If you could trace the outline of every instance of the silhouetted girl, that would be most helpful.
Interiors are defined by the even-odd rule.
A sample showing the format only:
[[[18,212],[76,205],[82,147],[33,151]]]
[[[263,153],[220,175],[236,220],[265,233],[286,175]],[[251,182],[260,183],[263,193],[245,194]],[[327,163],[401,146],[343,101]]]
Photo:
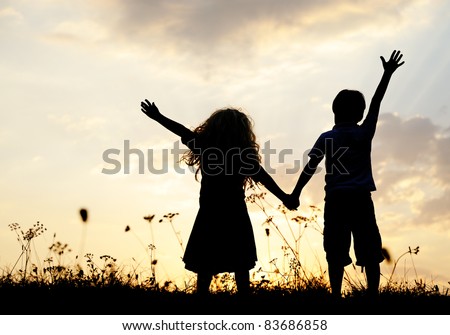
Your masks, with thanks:
[[[286,200],[287,196],[260,164],[259,146],[256,142],[251,119],[241,111],[234,109],[223,109],[215,111],[209,118],[192,131],[161,114],[155,104],[146,100],[141,103],[142,111],[149,117],[180,137],[182,142],[190,149],[181,158],[189,165],[197,168],[196,173],[201,172],[201,185],[199,201],[199,209],[189,239],[183,259],[186,269],[197,273],[197,293],[207,293],[213,275],[224,272],[234,272],[239,293],[247,293],[249,289],[249,270],[255,266],[257,255],[253,231],[245,200],[245,189],[253,182],[259,182],[282,201]]]

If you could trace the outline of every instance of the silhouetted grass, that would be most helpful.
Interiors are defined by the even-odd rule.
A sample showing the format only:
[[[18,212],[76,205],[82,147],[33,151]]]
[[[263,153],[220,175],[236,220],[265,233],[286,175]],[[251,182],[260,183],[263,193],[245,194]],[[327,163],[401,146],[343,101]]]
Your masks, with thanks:
[[[195,292],[195,279],[188,279],[181,288],[171,281],[158,282],[157,277],[158,262],[154,255],[156,249],[152,224],[155,214],[143,217],[150,224],[151,240],[148,246],[139,240],[149,255],[149,270],[131,269],[119,266],[115,258],[108,255],[96,257],[88,252],[76,265],[66,265],[63,258],[70,250],[69,245],[54,241],[49,248],[50,256],[39,266],[32,261],[32,242],[46,231],[44,225],[38,222],[27,230],[22,230],[17,222],[8,226],[15,234],[22,250],[12,269],[4,269],[0,276],[1,314],[134,314],[138,315],[155,314],[187,315],[192,314],[218,315],[239,313],[272,315],[327,314],[375,314],[380,315],[397,314],[450,314],[450,297],[447,289],[441,289],[418,278],[411,283],[406,280],[394,281],[394,274],[397,264],[402,257],[417,255],[419,247],[407,251],[395,260],[391,275],[385,276],[385,283],[380,286],[380,293],[377,299],[366,297],[364,279],[353,278],[346,273],[345,280],[349,289],[344,290],[342,299],[335,300],[330,293],[326,270],[316,274],[309,272],[300,261],[299,252],[301,239],[306,229],[314,229],[321,235],[322,230],[318,221],[318,209],[311,205],[311,215],[307,217],[300,216],[288,217],[291,213],[282,207],[275,209],[285,220],[290,236],[284,236],[266,201],[263,193],[253,193],[246,201],[257,206],[266,214],[265,231],[269,249],[271,238],[280,238],[283,244],[285,267],[279,266],[275,258],[268,263],[269,270],[259,269],[253,272],[250,295],[242,296],[236,293],[234,277],[227,273],[216,275],[211,285],[211,295],[199,297]],[[159,220],[169,222],[183,253],[184,247],[173,221],[178,213],[168,213]],[[83,225],[87,224],[88,212],[84,208],[80,212]],[[126,226],[125,233],[133,232],[130,226]]]
[[[27,282],[15,283],[2,280],[0,287],[2,314],[26,314],[87,315],[91,314],[102,315],[149,315],[195,315],[199,314],[212,315],[231,315],[240,313],[254,315],[345,315],[349,314],[362,315],[449,314],[450,297],[431,291],[416,290],[412,288],[405,290],[382,291],[376,300],[364,296],[363,292],[356,292],[339,300],[333,299],[326,287],[316,287],[299,290],[288,290],[281,287],[255,288],[250,295],[243,297],[232,292],[222,291],[213,293],[208,296],[199,296],[185,289],[161,287],[147,287],[143,285],[131,285],[125,281],[115,280],[106,285],[86,279],[64,280],[52,285],[38,282]]]

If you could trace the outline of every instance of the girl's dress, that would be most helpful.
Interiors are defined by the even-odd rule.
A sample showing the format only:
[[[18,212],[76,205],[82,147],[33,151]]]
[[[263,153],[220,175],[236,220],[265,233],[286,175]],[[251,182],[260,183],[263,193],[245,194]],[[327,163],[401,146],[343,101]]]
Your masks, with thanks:
[[[236,148],[228,150],[220,150],[216,148],[204,148],[194,132],[191,137],[183,137],[181,141],[196,153],[201,155],[200,165],[201,177],[201,185],[199,201],[199,209],[188,241],[183,259],[186,269],[198,273],[215,274],[225,272],[232,272],[248,270],[255,266],[257,259],[255,240],[251,223],[245,200],[244,179],[245,175],[255,173],[260,166],[254,156],[248,155]]]

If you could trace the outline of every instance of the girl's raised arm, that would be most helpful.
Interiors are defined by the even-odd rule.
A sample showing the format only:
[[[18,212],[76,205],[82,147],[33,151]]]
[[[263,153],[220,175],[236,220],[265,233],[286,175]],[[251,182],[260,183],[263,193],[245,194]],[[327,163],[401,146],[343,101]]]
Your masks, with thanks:
[[[145,101],[141,101],[141,111],[145,114],[150,118],[156,121],[170,131],[179,136],[183,138],[188,138],[186,137],[192,136],[192,131],[187,128],[183,125],[166,117],[166,116],[162,115],[157,107],[154,103],[150,103],[146,98]]]

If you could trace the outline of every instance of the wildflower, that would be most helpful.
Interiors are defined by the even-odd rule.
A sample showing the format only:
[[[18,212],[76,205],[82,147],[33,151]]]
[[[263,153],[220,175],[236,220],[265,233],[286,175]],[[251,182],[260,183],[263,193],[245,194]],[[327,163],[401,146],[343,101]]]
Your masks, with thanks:
[[[83,222],[86,223],[88,218],[88,213],[86,209],[82,208],[81,210],[80,208],[80,215],[82,219]]]
[[[22,230],[21,232],[23,239],[23,240],[28,241],[32,241],[30,240],[40,235],[46,231],[48,229],[45,229],[42,223],[41,225],[38,220],[37,223],[33,225],[33,227],[28,229],[25,233]]]
[[[278,206],[278,209],[282,214],[286,214],[287,212],[287,208],[283,205],[285,204],[282,204]]]
[[[263,224],[264,226],[265,224],[270,225],[272,222],[273,224],[273,216],[268,216],[265,220]]]
[[[164,214],[163,218],[166,218],[170,220],[175,216],[180,214],[178,213],[169,213],[165,215]],[[161,219],[160,222],[162,221]]]
[[[155,217],[154,213],[153,215],[144,216],[143,218],[150,223],[151,223],[154,217]]]
[[[8,225],[11,231],[17,230],[20,229],[20,225],[17,223],[13,223]]]
[[[298,216],[291,218],[291,220],[297,223],[307,222],[308,220],[308,218],[304,216]]]

